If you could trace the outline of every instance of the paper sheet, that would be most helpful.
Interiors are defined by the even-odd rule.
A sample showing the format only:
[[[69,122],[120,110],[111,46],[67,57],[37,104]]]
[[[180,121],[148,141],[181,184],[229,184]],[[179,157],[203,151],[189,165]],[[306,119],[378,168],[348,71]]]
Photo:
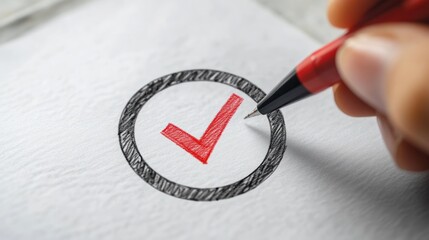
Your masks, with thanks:
[[[135,92],[154,79],[176,71],[199,68],[217,69],[245,77],[265,91],[270,90],[297,62],[320,45],[294,27],[252,1],[211,1],[207,0],[167,1],[98,0],[84,3],[21,37],[0,46],[0,77],[3,83],[0,89],[0,239],[298,239],[425,239],[429,233],[429,206],[428,180],[425,176],[409,174],[396,169],[382,143],[374,119],[353,119],[343,115],[336,109],[329,91],[282,109],[287,130],[287,148],[281,163],[273,174],[255,189],[233,198],[211,202],[197,202],[175,198],[156,190],[143,180],[130,168],[119,146],[118,131],[119,118],[127,102]],[[228,127],[208,163],[215,170],[206,172],[210,181],[204,180],[204,173],[197,177],[185,176],[186,170],[196,173],[195,168],[186,168],[185,160],[199,168],[203,167],[174,144],[156,134],[167,122],[177,124],[196,136],[200,135],[233,90],[223,86],[204,87],[197,84],[188,88],[184,86],[168,89],[145,108],[137,122],[136,139],[155,168],[175,180],[191,185],[213,186],[234,181],[257,164],[267,145],[267,126],[264,117],[238,127],[239,117],[252,108],[248,98]],[[228,150],[225,145],[244,141],[254,147],[247,152]],[[226,168],[221,157],[236,153],[251,162],[233,162]],[[183,107],[179,104],[198,97],[203,100],[197,112],[192,106]],[[175,109],[191,112],[196,117],[175,113]],[[168,148],[165,153],[155,154],[161,146]],[[216,98],[203,98],[208,94],[217,94]],[[175,164],[170,155],[179,156]]]

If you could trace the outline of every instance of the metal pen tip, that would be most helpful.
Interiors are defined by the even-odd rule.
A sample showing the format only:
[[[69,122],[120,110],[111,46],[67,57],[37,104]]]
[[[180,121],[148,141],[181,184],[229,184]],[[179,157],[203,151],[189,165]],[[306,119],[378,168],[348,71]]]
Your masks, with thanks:
[[[247,115],[244,119],[246,119],[257,116],[258,116],[262,114],[258,111],[257,107],[256,109],[254,109],[251,113]]]

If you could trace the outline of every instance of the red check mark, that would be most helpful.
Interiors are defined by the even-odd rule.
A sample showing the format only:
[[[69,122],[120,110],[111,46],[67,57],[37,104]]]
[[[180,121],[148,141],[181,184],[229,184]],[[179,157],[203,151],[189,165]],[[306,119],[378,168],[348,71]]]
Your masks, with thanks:
[[[208,127],[201,138],[198,139],[176,126],[170,123],[167,126],[161,133],[166,137],[191,154],[200,161],[204,164],[207,164],[207,161],[221,135],[232,117],[244,99],[233,93],[228,100],[217,114]]]

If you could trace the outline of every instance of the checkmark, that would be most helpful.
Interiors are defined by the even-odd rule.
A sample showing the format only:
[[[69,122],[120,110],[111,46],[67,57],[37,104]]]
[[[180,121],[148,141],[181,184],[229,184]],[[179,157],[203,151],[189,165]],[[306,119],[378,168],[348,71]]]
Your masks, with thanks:
[[[244,99],[235,94],[232,94],[227,101],[223,106],[209,125],[200,139],[198,139],[181,129],[173,124],[169,123],[166,127],[161,133],[162,134],[199,160],[204,164],[207,164],[208,159],[212,152],[215,146],[222,134],[228,123]]]

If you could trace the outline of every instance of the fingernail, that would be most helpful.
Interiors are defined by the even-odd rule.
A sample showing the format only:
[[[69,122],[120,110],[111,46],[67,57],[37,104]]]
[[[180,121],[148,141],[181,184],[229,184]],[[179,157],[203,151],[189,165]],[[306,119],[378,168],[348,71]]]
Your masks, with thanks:
[[[361,34],[350,38],[344,43],[337,56],[337,65],[339,72],[347,86],[357,95],[370,105],[382,113],[385,113],[385,84],[387,74],[394,61],[398,51],[396,42],[392,39],[364,34]]]

